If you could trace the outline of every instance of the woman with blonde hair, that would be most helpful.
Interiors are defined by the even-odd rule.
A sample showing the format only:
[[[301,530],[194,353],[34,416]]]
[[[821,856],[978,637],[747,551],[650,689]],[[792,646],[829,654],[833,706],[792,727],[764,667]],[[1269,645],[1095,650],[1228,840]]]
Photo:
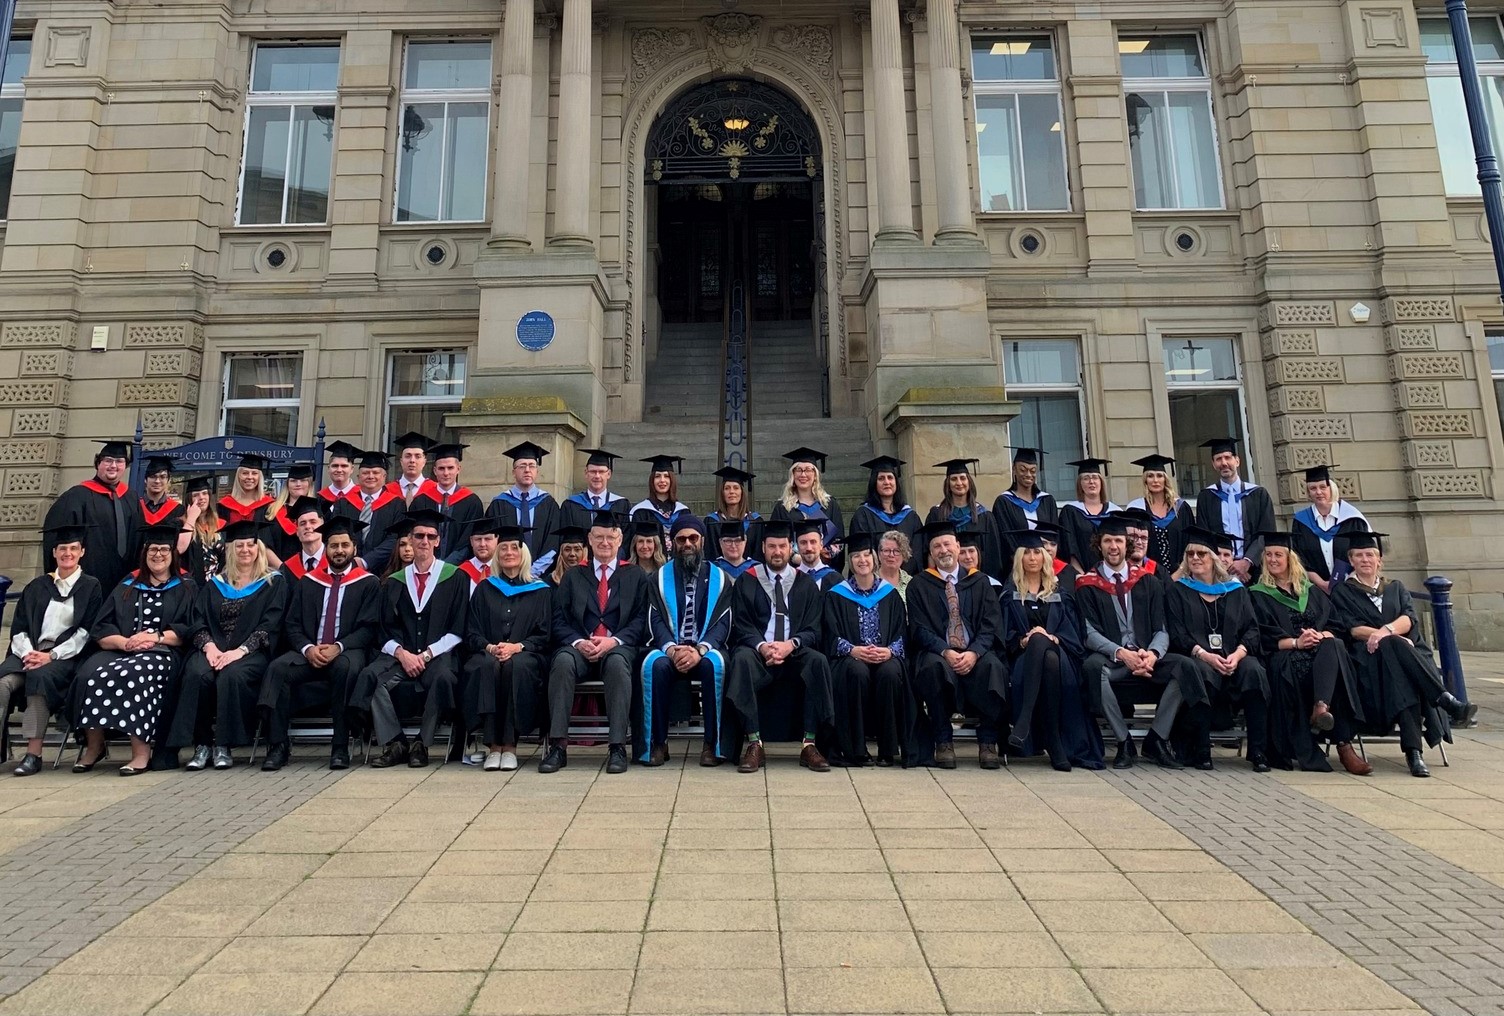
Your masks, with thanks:
[[[257,696],[279,636],[287,598],[286,582],[270,562],[254,520],[229,523],[223,531],[228,559],[223,573],[206,582],[196,600],[189,642],[192,650],[184,671],[180,692],[165,742],[170,751],[193,744],[195,752],[187,768],[196,772],[212,764],[216,770],[233,767],[232,749],[250,743],[255,726]]]
[[[252,453],[241,456],[229,493],[218,500],[219,513],[226,523],[259,520],[259,511],[273,502],[273,497],[264,491],[265,478],[271,464],[262,456]]]
[[[1105,768],[1103,743],[1078,669],[1083,653],[1083,626],[1072,600],[1059,589],[1053,560],[1044,547],[1044,534],[1034,529],[1010,534],[1017,544],[1010,578],[1000,592],[1004,626],[1003,651],[1010,668],[1009,695],[1013,716],[1007,750],[1021,756],[1036,755],[1042,746],[1055,770],[1068,772],[1075,765],[1094,770]]]
[[[1265,532],[1260,581],[1250,586],[1271,684],[1271,738],[1274,757],[1292,759],[1301,770],[1327,772],[1332,768],[1317,742],[1322,738],[1336,745],[1339,761],[1350,774],[1368,776],[1373,769],[1350,744],[1364,718],[1355,671],[1343,641],[1337,636],[1332,603],[1326,593],[1311,581],[1292,545],[1293,533]]]
[[[655,575],[666,562],[663,539],[656,519],[649,517],[636,519],[629,529],[631,533],[631,558],[629,563],[636,565],[649,575]]]
[[[313,496],[313,470],[311,464],[297,463],[290,466],[287,478],[278,494],[266,508],[264,514],[263,539],[274,567],[280,567],[284,560],[296,556],[300,549],[296,521],[288,516],[288,507],[303,498]]]
[[[224,568],[223,523],[218,514],[212,495],[212,477],[197,477],[188,481],[185,488],[187,503],[177,544],[177,550],[191,579],[198,584],[206,583]]]
[[[902,595],[878,574],[873,532],[853,532],[847,550],[848,576],[828,589],[823,596],[823,634],[832,677],[836,733],[834,762],[851,767],[877,766],[888,767],[898,763],[903,746],[899,730],[908,712],[905,676],[906,609]],[[870,717],[879,751],[875,763],[868,750],[867,721]]]
[[[1342,498],[1340,489],[1330,473],[1331,467],[1324,464],[1306,469],[1304,476],[1304,489],[1310,504],[1294,514],[1291,548],[1299,557],[1314,584],[1327,594],[1332,594],[1334,584],[1342,582],[1350,571],[1346,555],[1348,536],[1371,528],[1364,514],[1354,505]]]
[[[1180,496],[1173,475],[1174,458],[1156,453],[1131,461],[1143,470],[1143,496],[1132,499],[1127,505],[1127,509],[1143,509],[1149,517],[1147,557],[1155,561],[1158,574],[1169,574],[1179,563],[1183,555],[1185,530],[1196,523],[1193,507]]]
[[[821,559],[830,564],[839,557],[841,544],[845,536],[844,517],[839,502],[824,489],[821,475],[825,460],[824,452],[801,446],[782,456],[790,462],[789,474],[780,498],[772,507],[770,518],[776,521],[820,520],[823,524]],[[748,546],[751,552],[761,549]]]

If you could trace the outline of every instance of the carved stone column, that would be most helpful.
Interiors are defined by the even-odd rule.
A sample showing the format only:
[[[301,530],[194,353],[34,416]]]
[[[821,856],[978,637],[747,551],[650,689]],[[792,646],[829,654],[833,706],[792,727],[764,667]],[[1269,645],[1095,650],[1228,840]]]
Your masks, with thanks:
[[[498,128],[495,157],[496,167],[492,205],[492,234],[488,241],[490,247],[526,251],[530,246],[527,231],[530,154],[534,26],[533,0],[508,0],[503,33]]]
[[[935,243],[977,243],[977,237],[972,210],[970,178],[967,154],[957,19],[954,0],[928,0],[927,17],[930,55],[931,116],[934,141],[938,226]]]
[[[912,204],[912,186],[907,140],[903,67],[898,0],[871,0],[871,25],[873,64],[871,77],[876,125],[878,216],[877,240],[916,240]]]
[[[591,146],[590,142],[592,77],[591,62],[593,41],[592,34],[591,0],[565,0],[563,10],[560,76],[554,229],[548,241],[550,246],[575,246],[592,247],[594,242],[589,223],[591,170]]]

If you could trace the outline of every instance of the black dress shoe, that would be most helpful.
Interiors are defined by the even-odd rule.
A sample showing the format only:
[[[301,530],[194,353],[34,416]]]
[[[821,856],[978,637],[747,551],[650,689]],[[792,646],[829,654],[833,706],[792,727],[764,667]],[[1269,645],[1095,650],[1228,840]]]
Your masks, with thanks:
[[[1404,752],[1411,777],[1427,778],[1431,775],[1420,750],[1411,750]]]
[[[151,771],[168,771],[180,768],[179,753],[178,749],[171,749],[163,747],[158,747],[153,750],[148,768]]]
[[[1119,742],[1112,764],[1112,768],[1121,770],[1133,768],[1137,754],[1132,737],[1130,734]]]
[[[387,768],[403,764],[408,760],[408,747],[406,743],[401,741],[394,741],[386,745],[381,755],[371,760],[368,764],[374,768]]]
[[[412,743],[409,751],[407,763],[409,768],[423,768],[429,764],[429,754],[427,746],[421,740]]]
[[[1009,734],[1007,741],[1008,750],[1017,755],[1022,755],[1025,749],[1025,745],[1027,738],[1027,734],[1021,735],[1015,732]]]
[[[1437,703],[1438,707],[1445,711],[1449,717],[1453,726],[1464,727],[1470,724],[1475,717],[1478,709],[1476,704],[1461,701],[1449,692],[1443,694]]]
[[[892,767],[895,763],[893,757],[887,755],[879,754],[874,763],[876,767],[885,768]]]
[[[347,746],[336,746],[331,748],[331,753],[329,767],[330,770],[344,770],[349,768],[351,763],[351,759],[349,750]]]
[[[19,777],[34,775],[40,772],[42,765],[42,759],[40,755],[32,753],[26,753],[21,761],[13,771],[13,775]]]
[[[1144,740],[1144,756],[1162,768],[1177,770],[1185,768],[1183,764],[1177,759],[1170,744],[1151,730]]]
[[[606,768],[606,772],[613,775],[626,773],[629,767],[629,761],[627,752],[624,746],[619,744],[611,744],[608,749],[608,758]]]
[[[540,761],[538,771],[542,774],[552,774],[567,766],[567,751],[562,743],[554,742],[549,747],[545,755]]]
[[[1069,758],[1064,752],[1057,749],[1047,749],[1047,752],[1051,766],[1057,771],[1064,772],[1068,772],[1072,771],[1072,764]]]
[[[260,769],[264,772],[273,772],[278,771],[290,761],[290,746],[286,743],[271,745]]]
[[[1271,768],[1266,756],[1262,753],[1249,753],[1248,760],[1252,769],[1256,773],[1266,773],[1270,772]]]

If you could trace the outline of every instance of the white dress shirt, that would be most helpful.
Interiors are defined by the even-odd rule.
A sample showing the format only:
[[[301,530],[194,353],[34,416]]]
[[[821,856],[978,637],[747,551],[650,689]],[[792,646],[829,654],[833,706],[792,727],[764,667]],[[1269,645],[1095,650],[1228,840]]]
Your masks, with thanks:
[[[83,571],[76,568],[71,575],[63,579],[56,578],[56,573],[51,573],[51,577],[58,590],[66,599],[51,598],[45,610],[41,630],[38,634],[40,642],[55,642],[75,624],[75,601],[72,594]],[[66,660],[76,657],[88,640],[88,631],[81,628],[65,641],[54,645],[50,653],[56,660]],[[23,657],[36,647],[25,633],[17,633],[12,637],[11,650],[17,657]]]

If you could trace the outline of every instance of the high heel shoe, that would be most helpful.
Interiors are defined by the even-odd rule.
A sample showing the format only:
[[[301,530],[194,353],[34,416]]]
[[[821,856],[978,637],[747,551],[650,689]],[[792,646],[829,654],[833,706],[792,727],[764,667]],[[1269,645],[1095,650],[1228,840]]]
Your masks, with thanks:
[[[79,762],[75,763],[72,768],[72,773],[86,773],[90,772],[100,763],[108,760],[108,747],[106,746],[94,760],[87,763],[83,762],[81,758]]]

